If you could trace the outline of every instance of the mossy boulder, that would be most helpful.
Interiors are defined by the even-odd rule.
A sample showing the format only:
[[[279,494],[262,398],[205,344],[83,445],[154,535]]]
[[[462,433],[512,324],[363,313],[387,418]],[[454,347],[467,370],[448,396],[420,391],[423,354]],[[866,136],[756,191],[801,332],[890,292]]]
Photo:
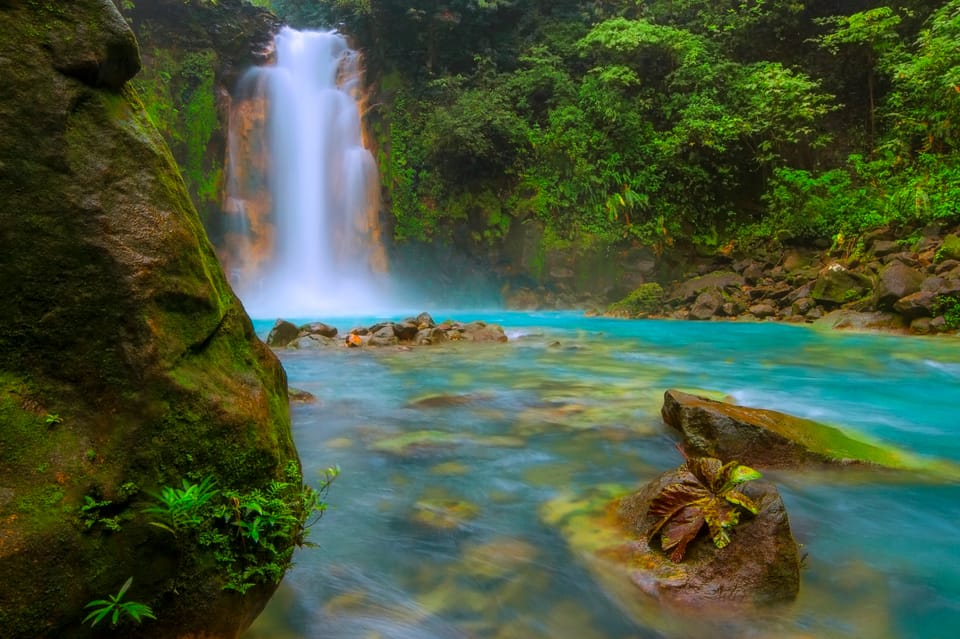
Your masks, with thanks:
[[[212,475],[222,490],[250,491],[300,472],[289,423],[285,374],[274,355],[257,340],[248,317],[226,282],[170,154],[136,96],[124,82],[137,68],[136,42],[111,3],[105,0],[0,3],[0,575],[0,625],[4,638],[89,637],[99,633],[82,624],[85,603],[116,593],[129,576],[134,581],[125,598],[151,605],[158,620],[116,626],[112,637],[236,637],[251,622],[275,589],[274,582],[256,584],[243,595],[221,589],[229,580],[209,550],[155,526],[143,511],[160,487]],[[279,544],[290,548],[298,539],[290,538]]]
[[[815,282],[810,296],[818,302],[839,305],[858,300],[864,296],[873,287],[869,278],[859,272],[848,269],[839,264],[834,263],[821,270]]]
[[[947,234],[944,238],[941,246],[936,255],[938,261],[955,260],[960,260],[960,236],[953,234]]]
[[[680,432],[685,450],[691,454],[738,460],[750,466],[761,468],[797,468],[806,466],[861,465],[908,470],[925,470],[949,474],[956,472],[940,461],[924,461],[903,451],[853,438],[837,428],[777,411],[741,406],[671,389],[665,392],[661,414],[665,423]]]
[[[661,308],[664,292],[660,284],[652,282],[643,284],[635,289],[624,298],[612,304],[606,309],[605,314],[620,317],[630,318],[647,316],[658,312]]]

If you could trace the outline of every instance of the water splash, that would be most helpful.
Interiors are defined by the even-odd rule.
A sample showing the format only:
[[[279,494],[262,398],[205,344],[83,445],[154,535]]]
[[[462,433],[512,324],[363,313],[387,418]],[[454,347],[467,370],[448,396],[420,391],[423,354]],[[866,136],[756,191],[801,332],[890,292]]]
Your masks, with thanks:
[[[301,31],[285,28],[275,38],[276,65],[251,69],[242,79],[230,116],[225,209],[230,220],[223,258],[234,285],[250,314],[257,317],[302,317],[351,312],[377,312],[386,306],[385,255],[377,236],[376,220],[379,208],[379,183],[375,161],[362,142],[358,89],[360,80],[359,56],[338,33]]]

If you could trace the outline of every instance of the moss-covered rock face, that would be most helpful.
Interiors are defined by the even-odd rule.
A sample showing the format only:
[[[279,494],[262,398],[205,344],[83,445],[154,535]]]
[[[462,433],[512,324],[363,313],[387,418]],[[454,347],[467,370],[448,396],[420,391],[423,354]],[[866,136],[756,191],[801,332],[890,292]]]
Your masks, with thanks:
[[[138,0],[120,4],[142,47],[143,70],[133,81],[153,121],[170,147],[180,168],[189,193],[207,230],[218,245],[222,237],[222,197],[227,140],[227,125],[231,96],[241,75],[252,66],[264,63],[272,52],[272,38],[281,25],[279,19],[268,11],[239,0],[220,0],[216,2],[186,3],[181,0]]]
[[[150,604],[158,619],[139,626],[122,622],[111,635],[145,637],[235,637],[253,619],[273,590],[272,583],[254,585],[244,596],[222,589],[231,579],[209,550],[155,526],[143,511],[160,487],[213,475],[220,490],[247,492],[296,475],[299,467],[289,425],[285,376],[277,360],[255,337],[250,321],[225,280],[168,150],[125,81],[139,66],[136,42],[109,0],[41,1],[0,2],[0,575],[0,623],[4,637],[88,637],[96,633],[82,624],[85,603],[116,593],[129,576],[134,580],[124,599]]]

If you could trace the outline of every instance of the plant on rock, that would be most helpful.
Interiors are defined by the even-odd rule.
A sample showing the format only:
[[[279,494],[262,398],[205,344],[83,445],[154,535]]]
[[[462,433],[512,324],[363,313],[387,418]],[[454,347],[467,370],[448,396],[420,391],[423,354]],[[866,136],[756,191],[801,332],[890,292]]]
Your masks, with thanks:
[[[298,464],[291,462],[285,470],[286,481],[271,480],[266,487],[243,490],[227,488],[220,490],[214,489],[215,481],[209,475],[196,485],[187,479],[182,480],[182,488],[164,486],[159,495],[153,495],[158,502],[142,511],[161,519],[149,523],[175,534],[182,545],[197,545],[212,557],[224,576],[222,588],[243,593],[256,584],[278,583],[291,564],[294,546],[310,545],[305,538],[309,528],[321,517],[326,508],[325,496],[339,472],[338,467],[327,469],[324,479],[317,490],[303,483]]]
[[[95,627],[99,622],[109,615],[111,625],[116,626],[122,617],[128,617],[138,623],[144,618],[156,619],[150,606],[136,601],[121,601],[132,583],[134,577],[129,577],[116,595],[109,595],[107,600],[94,600],[86,604],[85,608],[95,608],[84,618],[83,623],[90,621],[91,627]]]
[[[742,510],[755,515],[759,509],[755,502],[737,489],[741,484],[761,477],[759,472],[736,461],[725,463],[713,457],[689,457],[684,453],[685,461],[677,471],[678,480],[665,485],[651,502],[649,513],[658,519],[649,532],[650,540],[659,533],[663,550],[670,553],[671,561],[680,562],[683,558],[688,544],[695,539],[704,525],[708,527],[709,533],[717,548],[723,548],[730,543],[729,530],[738,525]]]
[[[167,486],[163,487],[160,494],[153,496],[159,501],[157,505],[144,509],[145,513],[158,515],[165,521],[159,522],[149,522],[153,525],[164,529],[174,534],[179,529],[199,526],[203,521],[202,509],[219,491],[213,488],[215,482],[211,476],[207,476],[199,484],[195,484],[186,479],[182,479],[182,488]]]

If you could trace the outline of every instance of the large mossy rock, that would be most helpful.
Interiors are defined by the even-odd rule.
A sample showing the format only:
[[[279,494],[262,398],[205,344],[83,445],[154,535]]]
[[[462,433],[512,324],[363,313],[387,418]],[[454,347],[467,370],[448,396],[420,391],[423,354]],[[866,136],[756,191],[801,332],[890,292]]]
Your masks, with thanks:
[[[222,589],[227,579],[209,551],[152,525],[143,511],[160,487],[212,475],[221,490],[250,491],[300,470],[289,424],[285,374],[273,354],[257,340],[248,317],[226,282],[171,157],[135,95],[123,84],[140,66],[136,41],[109,0],[0,2],[0,575],[0,633],[5,639],[89,637],[107,631],[105,622],[94,631],[82,624],[85,603],[114,594],[131,575],[134,583],[124,598],[152,605],[158,619],[139,626],[122,624],[109,633],[118,637],[236,637],[252,621],[276,587],[271,582],[254,586],[243,596]],[[83,510],[92,500],[104,505]]]
[[[737,460],[747,465],[763,468],[795,468],[807,465],[840,464],[866,464],[892,468],[921,468],[921,462],[908,454],[855,439],[836,428],[776,411],[740,406],[671,389],[665,392],[661,415],[666,424],[680,431],[685,448],[689,454]]]

